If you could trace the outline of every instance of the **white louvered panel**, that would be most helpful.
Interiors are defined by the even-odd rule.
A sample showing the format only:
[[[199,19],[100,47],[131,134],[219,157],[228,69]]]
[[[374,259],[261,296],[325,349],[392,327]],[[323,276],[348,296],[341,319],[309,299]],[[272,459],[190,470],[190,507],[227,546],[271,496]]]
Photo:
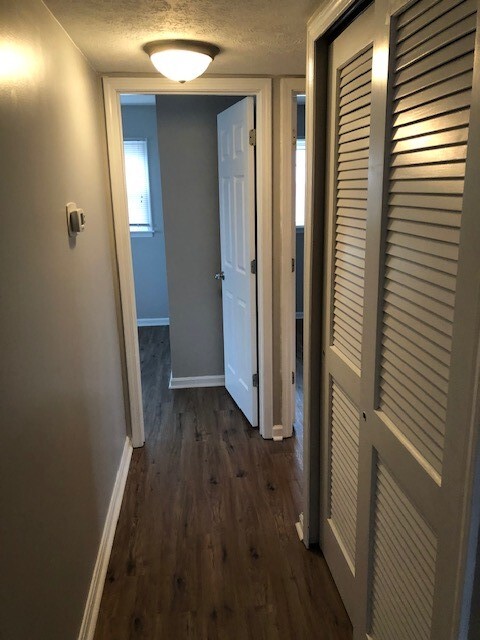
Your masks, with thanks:
[[[390,179],[386,233],[382,342],[379,385],[380,407],[437,473],[441,474],[442,465],[458,256],[471,93],[476,7],[476,0],[420,0],[403,12],[397,19]]]
[[[372,58],[372,48],[370,47],[341,69],[337,99],[337,132],[338,136],[336,186],[335,241],[334,252],[333,276],[334,283],[332,333],[333,344],[359,369],[361,365],[361,345],[363,321],[363,308],[368,170]]]
[[[377,469],[374,528],[370,634],[376,640],[430,640],[433,602],[437,541],[435,535],[407,497],[384,465],[379,462]]]
[[[351,565],[355,564],[356,517],[358,462],[359,430],[359,411],[335,381],[332,381],[331,390],[331,428],[330,462],[331,467],[330,480],[330,517],[347,551]]]

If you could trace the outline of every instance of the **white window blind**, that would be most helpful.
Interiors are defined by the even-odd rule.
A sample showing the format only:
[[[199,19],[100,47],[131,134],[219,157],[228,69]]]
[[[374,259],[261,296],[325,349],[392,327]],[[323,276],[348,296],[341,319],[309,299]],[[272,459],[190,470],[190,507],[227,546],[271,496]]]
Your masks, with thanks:
[[[124,147],[125,167],[129,222],[131,232],[152,232],[152,223],[150,189],[147,144],[147,140],[124,140]]]
[[[296,146],[296,202],[295,211],[296,227],[304,227],[305,213],[305,182],[306,178],[305,169],[305,139],[298,139]]]

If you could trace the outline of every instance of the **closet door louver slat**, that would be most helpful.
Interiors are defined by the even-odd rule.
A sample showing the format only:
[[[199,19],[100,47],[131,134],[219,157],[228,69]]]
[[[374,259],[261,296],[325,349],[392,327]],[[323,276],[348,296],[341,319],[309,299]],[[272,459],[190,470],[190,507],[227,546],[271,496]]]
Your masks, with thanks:
[[[372,613],[370,635],[377,640],[403,640],[410,638],[417,640],[430,640],[430,634],[433,606],[437,544],[436,537],[387,469],[384,464],[377,464],[377,476],[374,515],[374,531],[371,603]]]
[[[441,475],[454,315],[456,276],[461,219],[472,78],[476,3],[471,0],[443,0],[435,4],[428,0],[421,0],[397,17],[393,111],[383,293],[383,320],[379,383],[380,408],[410,442],[435,472]],[[379,618],[376,623],[383,629],[381,638],[399,638],[404,636],[387,632]],[[418,638],[428,637],[419,633]]]
[[[337,164],[335,185],[336,197],[334,260],[333,269],[333,282],[334,290],[332,328],[333,345],[359,370],[361,366],[361,353],[363,306],[363,286],[365,258],[366,219],[368,176],[372,55],[372,46],[339,71],[339,80],[337,104]]]
[[[331,390],[330,430],[331,434],[330,457],[330,518],[337,531],[348,554],[350,563],[354,566],[355,560],[357,485],[358,464],[359,424],[360,420],[359,411],[336,382],[332,381]]]

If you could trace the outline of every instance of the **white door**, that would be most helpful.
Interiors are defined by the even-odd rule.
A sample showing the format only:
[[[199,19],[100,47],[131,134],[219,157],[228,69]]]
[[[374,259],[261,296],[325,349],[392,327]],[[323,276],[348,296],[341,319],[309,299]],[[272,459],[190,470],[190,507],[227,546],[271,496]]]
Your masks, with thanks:
[[[449,640],[458,637],[458,604],[461,600],[466,503],[471,443],[479,308],[478,234],[480,230],[476,193],[478,176],[478,102],[472,101],[472,79],[480,79],[475,56],[476,0],[375,0],[375,10],[366,10],[331,47],[329,181],[328,187],[323,378],[322,546],[353,623],[355,640]],[[477,114],[469,141],[470,112]]]
[[[221,252],[225,380],[226,388],[252,426],[258,426],[257,326],[256,278],[255,203],[255,148],[250,142],[250,131],[254,129],[254,100],[249,96],[218,115],[218,152]]]
[[[323,362],[323,421],[330,428],[324,432],[323,467],[327,473],[324,488],[321,533],[322,548],[350,617],[354,617],[356,548],[356,521],[358,482],[358,454],[360,419],[360,396],[366,227],[367,205],[372,65],[374,30],[374,5],[370,7],[334,40],[329,49],[329,109],[327,163],[327,240],[325,277],[325,320],[323,340],[325,355]]]
[[[444,640],[458,637],[456,610],[462,588],[462,539],[464,535],[475,355],[479,330],[469,325],[478,299],[478,250],[471,229],[478,229],[478,200],[470,199],[478,179],[478,165],[472,155],[478,147],[477,138],[469,136],[469,121],[477,100],[472,99],[472,88],[477,17],[477,0],[407,1],[395,4],[381,0],[377,6],[377,33],[374,51],[365,278],[359,464],[359,500],[357,514],[357,596],[364,599],[357,620],[357,638],[365,638],[365,631],[379,640]],[[388,66],[384,51],[390,51]],[[360,552],[368,546],[370,554]]]

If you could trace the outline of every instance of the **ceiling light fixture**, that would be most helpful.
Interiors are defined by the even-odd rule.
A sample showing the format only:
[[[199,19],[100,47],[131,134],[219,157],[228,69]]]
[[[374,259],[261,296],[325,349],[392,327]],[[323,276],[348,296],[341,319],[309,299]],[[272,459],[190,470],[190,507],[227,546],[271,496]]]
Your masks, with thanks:
[[[194,79],[203,74],[220,50],[214,45],[197,41],[189,40],[162,40],[149,43],[144,46],[144,51],[148,54],[157,70],[169,79],[183,83]]]

